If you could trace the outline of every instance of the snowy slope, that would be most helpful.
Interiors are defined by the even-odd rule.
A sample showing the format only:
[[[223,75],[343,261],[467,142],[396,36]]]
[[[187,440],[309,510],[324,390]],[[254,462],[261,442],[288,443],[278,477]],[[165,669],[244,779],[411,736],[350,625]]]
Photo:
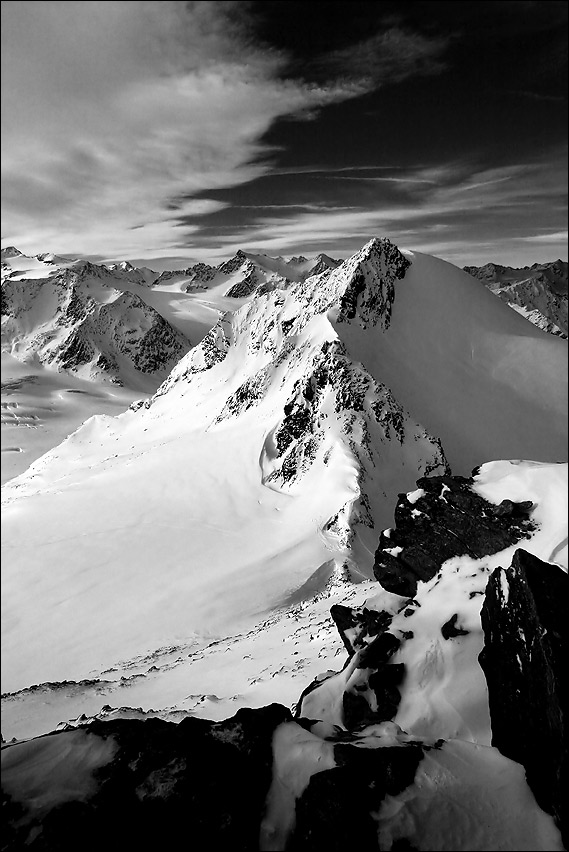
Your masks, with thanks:
[[[228,660],[251,656],[263,624],[261,650],[252,655],[271,676],[281,670],[285,688],[319,664],[306,653],[275,666],[294,611],[303,619],[309,635],[323,637],[322,661],[335,656],[339,644],[327,645],[326,596],[346,594],[345,582],[370,577],[379,530],[391,524],[397,493],[413,488],[418,475],[442,473],[445,463],[439,443],[416,423],[436,416],[444,444],[468,470],[499,445],[548,458],[556,439],[556,423],[539,409],[510,367],[519,363],[528,386],[555,364],[542,391],[542,407],[557,405],[565,344],[534,329],[455,267],[422,255],[402,254],[387,241],[374,241],[333,271],[245,300],[237,311],[226,315],[179,363],[152,399],[118,418],[96,417],[5,489],[4,534],[8,568],[5,577],[5,685],[11,692],[38,682],[144,675],[128,685],[147,702],[164,676],[173,707],[178,707],[179,660],[192,653],[196,678],[183,706],[212,705],[211,643],[224,642]],[[267,682],[252,665],[233,667],[223,699],[243,705],[251,694],[267,699]],[[70,688],[78,709],[93,712],[101,693],[89,687]],[[541,425],[536,446],[519,427],[517,411],[529,413]],[[62,692],[54,690],[52,708],[57,713]],[[146,680],[147,670],[156,664],[161,673]],[[505,367],[500,383],[495,364]]]
[[[368,370],[386,384],[405,408],[432,433],[440,437],[453,472],[465,475],[484,458],[530,458],[546,461],[566,461],[567,454],[567,342],[537,329],[479,285],[466,273],[439,259],[413,252],[404,252],[411,264],[404,278],[396,285],[390,326],[384,333],[375,328],[362,335],[354,324],[341,332],[350,355],[364,362]]]
[[[568,279],[567,262],[559,259],[550,263],[534,264],[530,267],[516,268],[489,263],[481,267],[464,267],[465,271],[482,281],[491,291],[541,329],[566,338],[569,332],[568,303]]]
[[[6,738],[34,736],[60,726],[60,734],[3,748],[3,778],[13,848],[35,836],[45,817],[50,832],[66,831],[77,800],[97,849],[123,800],[131,810],[128,842],[153,849],[158,806],[161,841],[176,837],[187,818],[196,827],[195,841],[233,848],[409,848],[429,850],[561,849],[558,748],[562,686],[555,656],[559,624],[548,633],[550,610],[559,615],[567,569],[567,465],[553,463],[565,450],[563,412],[567,344],[534,328],[461,271],[433,258],[399,250],[386,240],[375,240],[335,269],[243,294],[180,361],[152,397],[137,401],[121,417],[94,417],[3,489],[3,733]],[[186,296],[211,319],[229,297],[224,284]],[[478,467],[470,478],[448,475],[443,446],[460,474],[507,447],[510,459],[533,453],[540,461],[494,461]],[[561,590],[540,605],[523,566],[533,559],[541,587]],[[182,293],[167,281],[149,289],[160,298]],[[528,692],[516,705],[516,683]],[[250,778],[246,791],[231,781]]]
[[[58,444],[90,417],[96,414],[119,415],[140,396],[140,391],[126,388],[107,382],[97,383],[80,379],[70,373],[53,371],[41,365],[21,362],[2,352],[2,393],[1,414],[2,484],[27,469],[31,463]]]
[[[520,706],[502,663],[486,655],[483,672],[477,660],[490,639],[480,620],[480,610],[488,607],[488,586],[499,588],[505,604],[523,575],[498,566],[515,565],[519,547],[539,557],[534,569],[554,580],[567,566],[567,466],[519,462],[497,462],[483,465],[469,483],[443,476],[427,502],[422,487],[400,497],[411,524],[428,510],[435,521],[448,515],[450,497],[471,500],[470,521],[460,511],[454,514],[464,540],[456,539],[454,547],[474,545],[468,534],[468,522],[492,523],[497,540],[510,528],[518,542],[478,559],[460,554],[442,563],[436,577],[420,584],[413,599],[366,587],[367,595],[335,617],[346,647],[335,666],[337,672],[324,672],[303,692],[293,720],[285,707],[272,704],[214,724],[203,719],[227,717],[236,708],[210,694],[190,712],[104,708],[93,725],[84,715],[52,736],[2,748],[8,839],[15,849],[42,827],[64,842],[75,802],[82,802],[82,818],[94,827],[85,842],[97,848],[114,822],[117,807],[132,809],[127,839],[142,850],[154,848],[157,805],[162,842],[172,843],[190,819],[195,843],[267,850],[325,848],[451,850],[562,850],[563,813],[549,795],[546,778],[560,766],[556,755],[541,757],[539,778],[532,774],[527,749],[540,753],[554,728],[560,692],[542,695],[549,678],[563,674],[559,667],[537,684],[537,693]],[[549,612],[525,613],[512,625],[523,660],[509,664],[514,671],[548,648],[543,625],[531,618],[549,618]],[[501,694],[512,703],[506,723],[515,733],[520,762],[510,757],[500,737],[491,743],[501,719],[489,710],[486,677],[494,664]],[[229,642],[212,646],[208,666],[220,685],[240,667],[252,666],[266,636],[262,630],[242,662]],[[7,700],[5,722],[17,731],[18,713],[54,700],[47,685]],[[147,706],[154,677],[154,709],[163,687],[154,665],[145,676],[115,685],[114,695],[138,699],[145,681]],[[294,621],[285,640],[301,651],[316,653],[322,644],[300,632]],[[168,672],[178,671],[178,694],[192,682],[192,668],[180,660]],[[268,674],[265,705],[279,697],[279,680]],[[359,717],[350,692],[369,709],[369,717]],[[63,684],[72,703],[81,685]],[[109,694],[110,683],[98,683],[99,699]],[[537,729],[540,702],[549,718]],[[524,637],[522,625],[539,633]],[[158,715],[181,724],[158,722]],[[346,648],[350,657],[339,672]]]
[[[84,678],[89,673],[175,642],[249,629],[274,608],[314,593],[336,576],[370,577],[377,532],[390,521],[396,493],[422,474],[446,469],[441,446],[406,414],[389,390],[348,358],[326,315],[331,308],[349,314],[355,260],[329,289],[305,286],[257,297],[222,320],[178,365],[151,400],[118,418],[94,417],[62,444],[5,487],[4,539],[14,571],[5,577],[6,635],[4,672],[11,691],[38,681]],[[380,276],[369,322],[382,320],[383,292],[406,267],[403,257],[387,243],[373,263]],[[21,579],[42,553],[56,572],[22,585]],[[33,526],[32,515],[39,525],[22,547],[22,526]],[[9,614],[24,607],[15,623]],[[57,537],[49,532],[57,516]]]

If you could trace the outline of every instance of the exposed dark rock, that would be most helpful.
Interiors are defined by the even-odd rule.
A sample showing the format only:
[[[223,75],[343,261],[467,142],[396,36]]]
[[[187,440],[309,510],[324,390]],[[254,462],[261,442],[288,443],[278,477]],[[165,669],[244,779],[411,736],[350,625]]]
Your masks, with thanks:
[[[447,640],[464,635],[468,635],[469,631],[455,625],[458,619],[458,614],[455,613],[441,628],[441,633],[444,639]]]
[[[357,668],[378,668],[386,664],[389,659],[399,648],[401,643],[399,639],[390,633],[384,632],[363,648],[359,655],[357,663]]]
[[[395,281],[404,277],[410,262],[387,238],[371,240],[364,248],[360,254],[359,260],[348,284],[341,297],[337,322],[349,322],[357,318],[363,326],[381,324],[385,329],[389,328],[392,308],[395,296]],[[370,277],[370,269],[375,266],[374,272]]]
[[[445,475],[420,478],[416,484],[422,492],[410,503],[406,494],[400,494],[395,512],[395,529],[381,535],[375,557],[374,574],[385,589],[400,595],[415,596],[418,581],[428,581],[437,574],[443,562],[452,557],[466,555],[476,558],[495,553],[529,536],[535,527],[528,514],[532,507],[529,501],[522,503],[504,502],[498,507],[486,501],[472,489],[473,479]],[[395,548],[402,548],[395,556],[391,551]]]
[[[523,501],[517,503],[511,500],[505,499],[494,510],[494,514],[497,516],[510,516],[518,518],[522,518],[528,516],[533,506],[532,501]]]
[[[401,697],[398,687],[405,675],[405,667],[402,663],[392,665],[389,661],[401,645],[401,640],[389,633],[383,632],[358,652],[354,660],[355,668],[342,695],[343,722],[348,730],[359,729],[367,725],[394,719]]]
[[[497,568],[490,577],[481,614],[485,642],[479,660],[487,680],[492,731],[492,744],[506,756],[522,764],[526,770],[528,782],[541,808],[555,817],[567,849],[569,842],[569,827],[566,796],[561,792],[569,785],[568,741],[567,737],[568,683],[567,666],[568,652],[566,603],[569,591],[567,574],[557,566],[545,562],[518,548],[509,569]]]
[[[370,639],[385,631],[389,627],[393,616],[385,611],[377,611],[364,608],[356,609],[337,604],[332,606],[330,612],[350,657]]]
[[[111,740],[117,745],[114,757],[95,772],[96,790],[83,801],[66,801],[38,811],[34,804],[34,794],[27,797],[10,785],[10,771],[2,775],[8,791],[3,810],[7,828],[3,846],[4,852],[14,852],[23,848],[44,852],[72,852],[105,848],[152,850],[178,847],[182,837],[189,837],[194,848],[258,850],[259,829],[272,776],[272,738],[275,727],[291,718],[287,708],[274,704],[257,710],[241,709],[233,718],[217,723],[190,717],[177,724],[156,719],[95,722],[85,729],[88,743],[97,750],[96,740]],[[82,732],[72,731],[48,735],[55,737],[75,737]],[[7,749],[22,749],[22,759],[26,760],[25,744],[15,744]]]
[[[252,263],[249,263],[247,267],[247,272],[243,279],[232,286],[225,295],[232,298],[240,298],[248,296],[253,293],[260,281],[260,276],[258,271]]]
[[[365,850],[378,849],[377,824],[372,815],[377,813],[386,795],[396,795],[412,784],[419,764],[424,754],[420,743],[407,746],[364,749],[347,744],[340,744],[333,747],[337,767],[314,774],[296,805],[296,826],[287,848],[291,852],[298,850],[336,850],[340,852],[351,849]]]
[[[82,335],[80,329],[73,331],[67,339],[66,343],[63,349],[56,353],[63,369],[74,369],[88,363],[95,357],[96,353],[94,348],[90,342]]]
[[[234,256],[217,267],[218,271],[224,274],[231,274],[241,267],[247,260],[245,253],[240,248]]]

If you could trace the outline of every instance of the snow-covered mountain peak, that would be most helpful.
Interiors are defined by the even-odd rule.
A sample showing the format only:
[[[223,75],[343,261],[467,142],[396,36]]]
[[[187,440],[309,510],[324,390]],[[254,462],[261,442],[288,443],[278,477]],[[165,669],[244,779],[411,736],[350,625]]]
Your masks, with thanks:
[[[334,312],[334,318],[337,323],[353,321],[362,328],[379,325],[385,330],[389,327],[392,308],[395,297],[395,281],[404,277],[406,269],[410,266],[410,261],[387,238],[371,240],[359,251],[335,268],[329,267],[317,276],[311,276],[303,282],[292,288],[292,294],[305,303],[308,310],[303,317],[304,323],[310,314],[329,310]]]
[[[231,274],[241,267],[248,260],[247,256],[243,250],[239,249],[234,256],[221,264],[218,268],[221,273],[226,274]]]
[[[235,312],[225,314],[198,345],[179,362],[153,398],[133,408],[147,410],[153,422],[169,420],[172,411],[192,411],[192,421],[209,431],[244,422],[251,417],[265,425],[258,449],[262,484],[280,493],[297,494],[316,470],[350,468],[354,480],[346,499],[326,521],[322,533],[346,555],[354,545],[363,552],[370,547],[375,525],[390,519],[392,494],[398,474],[404,477],[412,470],[445,471],[446,461],[440,442],[425,431],[402,407],[387,387],[349,356],[338,330],[351,322],[360,327],[388,328],[395,279],[403,276],[410,263],[388,240],[373,241],[342,265],[283,289],[256,294]],[[369,564],[369,550],[362,563]]]
[[[59,370],[70,371],[85,379],[109,380],[116,384],[126,384],[135,389],[151,392],[189,347],[189,341],[136,293],[124,291],[123,287],[138,283],[138,271],[128,265],[115,270],[84,260],[69,262],[63,267],[45,260],[33,259],[42,266],[30,279],[26,269],[15,275],[8,273],[2,282],[2,348],[21,361],[34,360]]]
[[[59,265],[70,264],[74,262],[72,259],[59,256],[51,252],[43,253],[35,255],[36,258],[44,263],[55,265]]]
[[[23,256],[23,253],[13,246],[9,246],[1,250],[1,258],[3,262],[5,259]]]

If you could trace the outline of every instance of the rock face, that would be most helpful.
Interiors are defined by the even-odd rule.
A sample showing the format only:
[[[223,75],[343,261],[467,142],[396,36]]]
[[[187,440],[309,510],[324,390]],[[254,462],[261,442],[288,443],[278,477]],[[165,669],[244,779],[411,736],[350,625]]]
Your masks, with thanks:
[[[561,829],[566,845],[569,840],[569,826],[566,797],[562,792],[569,784],[569,747],[567,727],[568,696],[567,657],[568,653],[566,603],[569,590],[567,574],[557,566],[545,563],[522,549],[517,549],[510,567],[496,569],[490,578],[481,615],[485,643],[479,659],[488,683],[490,712],[492,723],[492,742],[503,754],[525,766],[529,784],[540,806],[553,815]]]
[[[466,266],[464,270],[480,280],[500,298],[544,331],[566,338],[569,333],[568,308],[568,263],[559,259],[553,262],[533,265],[519,269],[489,263],[482,267]]]
[[[534,528],[528,516],[532,506],[526,502],[516,503],[506,499],[499,507],[490,504],[472,490],[473,478],[443,476],[427,477],[417,481],[418,490],[409,494],[400,494],[395,513],[395,529],[382,532],[375,556],[374,575],[386,590],[401,595],[414,596],[419,581],[427,581],[436,575],[442,563],[454,556],[468,555],[477,558],[497,552],[528,536]]]

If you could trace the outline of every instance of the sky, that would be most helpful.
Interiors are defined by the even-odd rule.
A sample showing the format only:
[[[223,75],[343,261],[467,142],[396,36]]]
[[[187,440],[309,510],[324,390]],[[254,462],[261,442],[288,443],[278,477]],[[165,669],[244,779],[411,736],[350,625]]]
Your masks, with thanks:
[[[105,261],[125,259],[157,269],[180,267],[196,260],[219,263],[240,248],[276,256],[327,254],[345,258],[374,236],[387,236],[401,247],[430,253],[460,265],[493,262],[519,266],[567,257],[567,4],[563,2],[456,2],[283,2],[170,2],[18,1],[2,0],[2,246],[13,245],[30,255],[47,251]]]

